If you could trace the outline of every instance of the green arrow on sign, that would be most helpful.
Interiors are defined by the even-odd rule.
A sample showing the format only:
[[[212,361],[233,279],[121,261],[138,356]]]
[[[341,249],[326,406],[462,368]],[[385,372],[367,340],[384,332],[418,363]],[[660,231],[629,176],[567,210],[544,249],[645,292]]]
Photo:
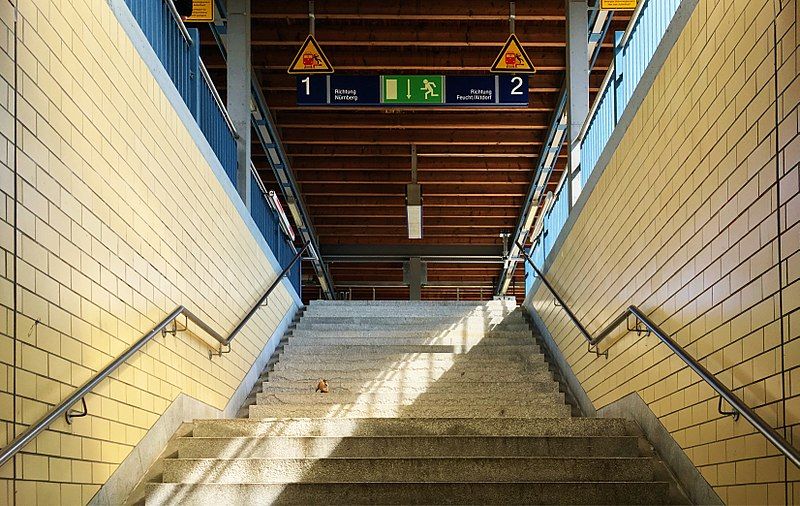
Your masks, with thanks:
[[[395,75],[381,76],[381,103],[388,104],[444,104],[444,96],[443,75],[415,75],[411,76]]]

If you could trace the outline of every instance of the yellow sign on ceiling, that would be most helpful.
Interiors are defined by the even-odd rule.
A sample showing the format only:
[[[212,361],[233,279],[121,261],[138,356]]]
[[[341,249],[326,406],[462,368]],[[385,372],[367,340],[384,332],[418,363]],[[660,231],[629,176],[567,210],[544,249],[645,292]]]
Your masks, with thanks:
[[[601,0],[601,9],[606,10],[635,10],[637,6],[637,0]]]
[[[312,35],[309,34],[302,46],[287,70],[289,74],[324,74],[333,73],[334,70],[329,61]]]
[[[214,21],[214,0],[192,0],[192,15],[184,20],[186,22],[205,22],[209,23]]]
[[[505,44],[491,68],[490,71],[497,73],[535,73],[535,67],[523,48],[517,37],[513,34],[511,34]]]

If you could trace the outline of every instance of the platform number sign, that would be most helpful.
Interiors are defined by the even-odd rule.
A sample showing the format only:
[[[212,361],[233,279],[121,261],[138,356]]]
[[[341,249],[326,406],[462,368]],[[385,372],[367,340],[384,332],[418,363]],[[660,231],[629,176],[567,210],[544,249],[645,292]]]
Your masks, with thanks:
[[[521,86],[522,88],[522,78],[518,76],[515,76],[511,78],[511,82],[513,87],[510,93],[512,95],[522,95]]]
[[[299,105],[323,105],[327,103],[327,76],[306,76],[297,78],[297,100]]]

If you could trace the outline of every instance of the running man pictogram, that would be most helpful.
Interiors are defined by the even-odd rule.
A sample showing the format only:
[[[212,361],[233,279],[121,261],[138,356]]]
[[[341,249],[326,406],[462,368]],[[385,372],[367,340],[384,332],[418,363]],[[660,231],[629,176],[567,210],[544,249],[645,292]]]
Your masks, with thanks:
[[[429,97],[440,97],[435,91],[436,83],[432,82],[427,79],[423,79],[423,86],[420,90],[425,92],[425,100],[428,100]]]

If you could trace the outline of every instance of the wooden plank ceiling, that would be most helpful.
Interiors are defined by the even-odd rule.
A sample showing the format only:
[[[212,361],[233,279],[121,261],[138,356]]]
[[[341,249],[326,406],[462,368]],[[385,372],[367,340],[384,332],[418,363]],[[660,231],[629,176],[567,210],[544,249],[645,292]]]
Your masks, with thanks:
[[[342,253],[407,252],[433,244],[454,255],[472,254],[478,248],[501,254],[501,231],[513,232],[565,77],[565,27],[564,0],[516,1],[516,33],[538,70],[529,81],[529,104],[528,108],[451,107],[301,107],[296,104],[295,78],[285,71],[309,31],[307,0],[283,0],[279,2],[252,1],[252,60],[318,234],[323,257]],[[416,1],[402,0],[316,0],[316,37],[338,74],[486,74],[508,34],[509,1],[463,0]],[[423,299],[488,299],[502,264],[445,261],[428,264],[428,286],[423,289]],[[330,267],[335,285],[355,298],[408,298],[408,289],[402,286],[402,263],[397,257],[383,262],[343,262],[338,255]],[[403,186],[410,181],[410,143],[417,144],[419,181],[423,192],[423,240],[407,240]],[[613,30],[624,30],[628,18],[616,15],[590,79],[592,93],[599,87],[612,56]],[[202,33],[202,55],[219,90],[225,92],[225,65],[209,32]],[[254,135],[253,158],[268,188],[277,188],[269,163]],[[305,267],[304,298],[317,298],[318,292],[309,265]],[[524,297],[523,271],[519,268],[509,293]],[[565,163],[563,151],[549,186],[554,189]]]

